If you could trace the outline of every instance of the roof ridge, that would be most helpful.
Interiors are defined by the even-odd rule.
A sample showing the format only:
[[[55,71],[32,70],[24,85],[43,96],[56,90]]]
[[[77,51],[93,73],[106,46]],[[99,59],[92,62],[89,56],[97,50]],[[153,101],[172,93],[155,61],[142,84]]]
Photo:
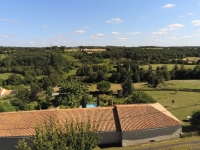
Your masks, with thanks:
[[[1,112],[0,115],[7,114],[11,114],[24,113],[28,113],[39,112],[37,113],[42,112],[49,112],[53,111],[51,112],[58,111],[71,111],[75,110],[73,111],[80,110],[84,110],[99,109],[110,109],[115,107],[110,106],[112,107],[102,107],[88,108],[72,108],[62,109],[58,109],[54,108],[56,109],[52,109],[38,110],[31,110],[27,111],[29,110],[24,111],[20,111],[8,112]]]

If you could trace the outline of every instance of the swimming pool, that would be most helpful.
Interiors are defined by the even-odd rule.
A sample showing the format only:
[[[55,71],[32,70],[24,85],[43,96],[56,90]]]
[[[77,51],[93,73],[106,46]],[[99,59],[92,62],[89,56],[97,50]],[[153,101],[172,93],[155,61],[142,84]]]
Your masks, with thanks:
[[[97,107],[97,104],[96,103],[92,103],[90,104],[86,104],[86,108],[93,108]],[[78,108],[82,108],[82,106],[81,106]]]

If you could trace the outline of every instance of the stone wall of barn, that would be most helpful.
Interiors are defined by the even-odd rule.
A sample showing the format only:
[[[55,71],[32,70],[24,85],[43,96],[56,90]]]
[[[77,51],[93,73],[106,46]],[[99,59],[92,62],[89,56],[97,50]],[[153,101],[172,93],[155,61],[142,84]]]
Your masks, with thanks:
[[[100,144],[121,144],[121,132],[101,132],[99,133],[100,135]]]
[[[134,145],[145,143],[157,141],[160,141],[170,139],[179,138],[182,131],[182,127],[180,126],[176,126],[172,127],[169,127],[153,129],[143,130],[127,132],[123,132],[122,135],[122,147],[124,147]]]
[[[0,150],[16,150],[18,149],[14,146],[16,146],[18,142],[18,140],[23,139],[21,138],[17,138],[19,137],[13,138],[14,137],[8,138],[4,137],[6,138],[0,138]]]

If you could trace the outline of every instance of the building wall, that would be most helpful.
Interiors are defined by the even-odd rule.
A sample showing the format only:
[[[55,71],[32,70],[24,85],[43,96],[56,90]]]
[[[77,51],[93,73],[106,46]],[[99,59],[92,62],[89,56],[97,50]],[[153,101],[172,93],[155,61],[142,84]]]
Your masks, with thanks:
[[[170,127],[162,128],[147,130],[141,130],[137,131],[125,132],[122,133],[122,146],[125,147],[127,146],[140,144],[145,143],[164,140],[170,139],[177,138],[181,137],[180,136],[181,131],[182,133],[182,127],[180,126],[173,126],[175,127]]]
[[[121,132],[101,132],[99,133],[100,135],[100,144],[121,144]]]
[[[17,145],[19,139],[22,139],[20,138],[0,138],[0,150],[17,150],[15,146]]]

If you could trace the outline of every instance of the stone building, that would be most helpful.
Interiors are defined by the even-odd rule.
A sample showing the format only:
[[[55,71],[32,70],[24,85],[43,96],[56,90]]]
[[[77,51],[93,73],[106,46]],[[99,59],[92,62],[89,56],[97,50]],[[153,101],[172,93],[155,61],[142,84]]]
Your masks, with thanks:
[[[34,135],[35,133],[34,127],[38,124],[42,124],[49,118],[56,118],[62,123],[68,121],[72,121],[87,122],[89,118],[91,123],[98,131],[101,137],[100,144],[119,144],[124,147],[127,146],[145,143],[152,141],[158,141],[175,138],[179,138],[182,130],[182,123],[161,105],[158,103],[153,104],[141,104],[121,105],[117,105],[113,107],[82,108],[66,109],[49,110],[27,111],[14,112],[4,113],[0,113],[0,142],[1,150],[10,150],[15,149],[15,144],[16,146],[18,140],[24,137],[29,137]]]

